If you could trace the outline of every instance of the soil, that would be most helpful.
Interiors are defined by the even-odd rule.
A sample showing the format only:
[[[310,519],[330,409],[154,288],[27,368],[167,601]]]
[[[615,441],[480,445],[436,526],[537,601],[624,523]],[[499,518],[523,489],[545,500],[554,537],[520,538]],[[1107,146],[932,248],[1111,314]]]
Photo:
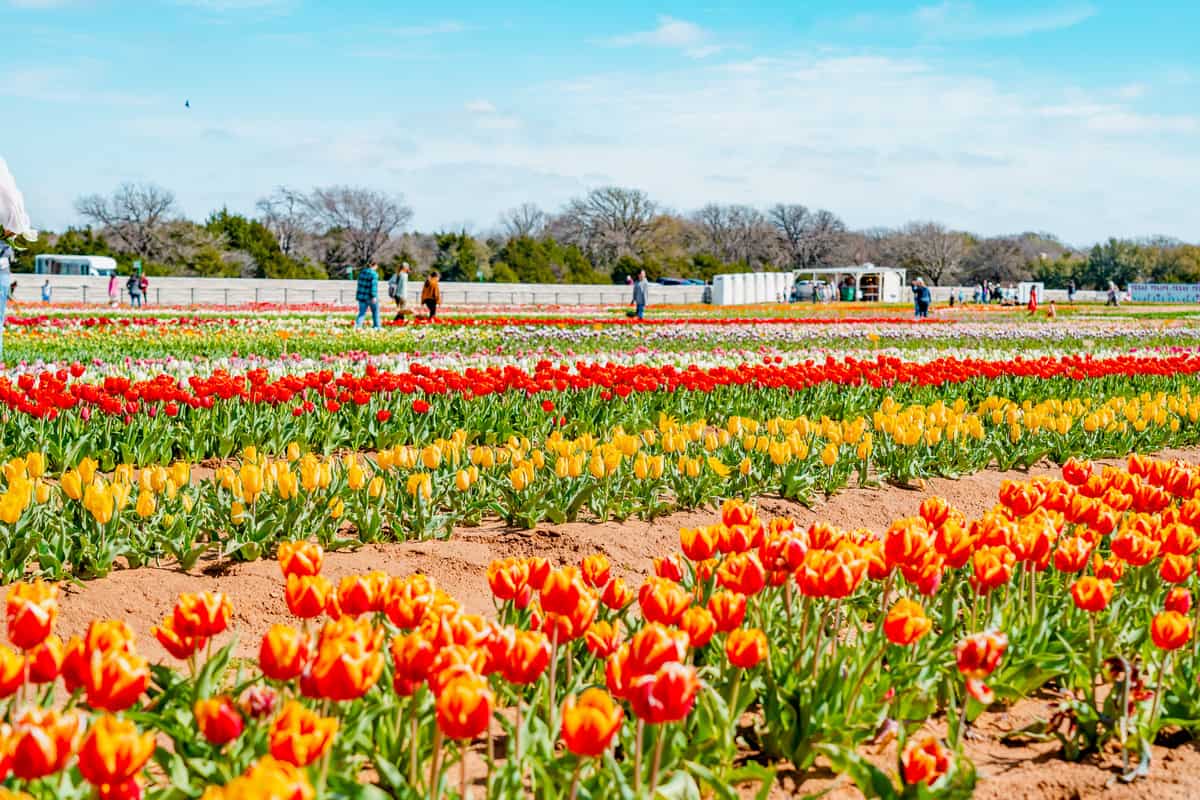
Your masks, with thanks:
[[[530,531],[512,529],[496,522],[455,530],[449,540],[366,546],[356,551],[327,553],[324,572],[331,580],[376,569],[401,576],[419,572],[428,575],[473,613],[493,614],[493,603],[483,574],[493,558],[540,555],[557,564],[577,563],[586,555],[600,551],[610,557],[615,573],[636,581],[652,571],[651,559],[678,551],[678,529],[712,523],[714,511],[680,512],[651,522],[637,521],[544,525]],[[1020,798],[1180,798],[1200,796],[1200,747],[1190,742],[1174,748],[1156,748],[1152,777],[1129,786],[1119,782],[1120,758],[1106,753],[1076,764],[1062,761],[1057,743],[1006,745],[1001,741],[1005,733],[1048,716],[1046,699],[1028,698],[1002,713],[984,714],[978,725],[979,736],[966,747],[981,776],[976,797],[1009,800]],[[284,602],[282,578],[276,561],[211,565],[188,573],[171,567],[124,570],[85,584],[64,584],[58,628],[63,637],[83,633],[92,618],[125,619],[138,634],[139,650],[154,662],[171,660],[149,631],[170,611],[179,593],[212,590],[227,592],[233,602],[238,656],[254,658],[263,632],[274,623],[291,621]],[[1051,472],[1047,468],[1009,472],[987,471],[959,480],[931,479],[920,490],[891,487],[849,489],[812,509],[778,498],[760,498],[759,512],[766,516],[789,516],[804,524],[819,520],[849,528],[883,529],[895,518],[914,514],[925,496],[940,495],[971,519],[995,505],[1001,481]],[[824,793],[839,799],[861,797],[851,785],[831,774],[810,776],[797,787],[796,776],[784,770],[770,793],[771,799]],[[1200,448],[1163,452],[1161,457],[1200,461]],[[896,757],[894,744],[871,756],[883,766],[894,767]],[[757,791],[748,786],[744,796],[753,797]]]

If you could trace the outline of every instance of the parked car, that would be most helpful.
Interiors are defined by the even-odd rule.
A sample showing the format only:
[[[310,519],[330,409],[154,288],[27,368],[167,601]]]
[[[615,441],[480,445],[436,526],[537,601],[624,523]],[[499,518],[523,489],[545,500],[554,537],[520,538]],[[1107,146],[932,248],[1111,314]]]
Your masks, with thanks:
[[[790,299],[791,302],[815,302],[814,295],[818,301],[825,296],[825,281],[819,280],[802,280],[796,282],[793,286]]]

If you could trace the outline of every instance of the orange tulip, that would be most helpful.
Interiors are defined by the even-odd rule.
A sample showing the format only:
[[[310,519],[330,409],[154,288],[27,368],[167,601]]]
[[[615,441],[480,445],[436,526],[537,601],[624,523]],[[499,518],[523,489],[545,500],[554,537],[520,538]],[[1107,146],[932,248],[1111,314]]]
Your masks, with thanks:
[[[644,618],[649,622],[654,622],[666,625],[673,625],[677,623],[691,603],[691,595],[677,583],[665,578],[653,577],[647,579],[639,589],[638,598]]]
[[[615,611],[620,611],[633,602],[634,595],[621,578],[615,578],[607,584],[600,599],[606,607]]]
[[[1063,573],[1077,573],[1083,570],[1086,566],[1092,550],[1092,545],[1086,538],[1079,536],[1073,536],[1060,540],[1053,557],[1054,568]]]
[[[372,626],[367,619],[359,620],[349,617],[325,625],[321,633],[315,656],[309,668],[308,676],[319,697],[337,701],[353,700],[362,696],[378,681],[383,669],[382,647],[383,631]]]
[[[430,668],[437,654],[432,644],[419,633],[396,636],[390,646],[394,668],[394,689],[400,696],[411,696],[428,678]]]
[[[294,700],[287,703],[271,725],[268,736],[270,753],[275,758],[298,767],[305,767],[325,754],[330,747],[338,728],[338,721],[333,718],[323,718]]]
[[[718,537],[712,527],[703,527],[694,529],[684,528],[680,530],[681,549],[685,557],[694,562],[706,561],[716,554]]]
[[[919,507],[919,516],[927,523],[930,528],[936,528],[942,525],[951,515],[952,509],[948,502],[940,496],[932,496],[925,499]]]
[[[314,618],[321,615],[330,605],[333,595],[333,587],[330,581],[322,575],[304,576],[292,574],[288,576],[285,594],[286,601],[291,614],[304,619]]]
[[[169,616],[158,626],[152,627],[152,633],[172,657],[181,660],[188,660],[207,643],[207,639],[203,637],[187,636],[180,634],[175,627],[174,616]]]
[[[62,640],[57,635],[51,634],[39,645],[26,653],[26,658],[29,680],[36,684],[47,684],[55,681],[60,673],[64,656],[64,646]]]
[[[493,711],[494,699],[486,680],[478,675],[464,674],[454,679],[443,688],[436,701],[436,723],[443,734],[452,739],[467,740],[475,738],[487,730]]]
[[[385,592],[389,582],[388,576],[379,570],[366,575],[353,575],[344,577],[338,586],[337,597],[338,605],[342,613],[353,616],[381,611]]]
[[[1001,503],[1012,511],[1015,516],[1020,517],[1030,514],[1036,508],[1041,505],[1045,495],[1044,488],[1039,484],[1032,482],[1016,482],[1009,480],[1004,480],[1001,485],[999,495]]]
[[[1107,607],[1114,589],[1114,585],[1110,579],[1098,579],[1093,576],[1082,576],[1071,584],[1070,592],[1076,607],[1083,611],[1095,613],[1103,610]]]
[[[745,629],[739,628],[729,633],[726,639],[726,655],[732,665],[742,669],[752,669],[768,656],[768,644],[765,634],[760,629]]]
[[[766,571],[755,553],[738,553],[727,556],[717,571],[717,582],[724,588],[748,596],[753,596],[764,588],[766,581]]]
[[[1157,648],[1168,651],[1180,649],[1191,639],[1192,633],[1191,623],[1186,616],[1176,611],[1161,611],[1152,619],[1150,631],[1152,641]]]
[[[1011,550],[1002,546],[993,546],[979,548],[972,558],[973,573],[971,581],[977,593],[983,595],[1007,583],[1011,578],[1015,557]]]
[[[529,586],[530,578],[530,567],[528,562],[523,559],[513,557],[501,560],[495,560],[491,562],[487,570],[487,578],[489,586],[496,599],[505,602],[516,600]]]
[[[86,701],[90,707],[115,713],[123,711],[134,705],[149,685],[150,675],[146,660],[126,650],[92,650],[85,675]]]
[[[1164,602],[1164,608],[1185,615],[1189,613],[1192,607],[1192,595],[1188,589],[1181,587],[1174,587],[1168,593]]]
[[[1190,556],[1170,554],[1163,557],[1160,566],[1159,574],[1163,581],[1172,584],[1181,584],[1188,580],[1192,573],[1194,565]]]
[[[587,648],[591,653],[599,658],[606,658],[616,651],[619,645],[619,639],[618,632],[613,625],[605,621],[597,621],[592,624],[585,633],[584,637]]]
[[[932,629],[932,623],[926,615],[922,606],[913,600],[905,598],[899,600],[891,607],[884,621],[884,634],[891,643],[902,646],[907,646],[913,644],[927,634]]]
[[[1007,636],[995,630],[971,635],[960,641],[956,647],[956,661],[959,671],[966,677],[980,680],[987,677],[996,669],[1008,646]]]
[[[182,636],[210,638],[223,632],[228,626],[232,613],[232,606],[228,597],[223,593],[204,592],[203,594],[181,594],[174,608],[174,628]]]
[[[622,699],[627,699],[633,679],[637,676],[630,661],[630,647],[628,643],[620,645],[617,649],[605,662],[605,673],[606,685],[613,696]]]
[[[683,566],[676,555],[662,557],[657,557],[652,560],[655,576],[664,579],[676,582],[682,581],[684,574]]]
[[[268,755],[263,757],[241,776],[237,777],[220,788],[210,787],[203,796],[203,800],[244,800],[249,797],[258,800],[314,800],[315,793],[304,772],[293,765]],[[118,800],[117,798],[101,798],[101,800]],[[119,800],[138,800],[131,797]]]
[[[419,626],[435,600],[436,592],[434,585],[428,578],[422,575],[415,575],[406,579],[394,579],[385,590],[383,608],[385,613],[393,624],[404,630],[413,630]]]
[[[567,698],[563,706],[561,736],[564,744],[571,753],[581,757],[598,757],[606,751],[620,731],[624,716],[621,707],[613,702],[610,695],[598,688],[590,688],[577,698],[573,696]]]
[[[534,631],[516,631],[504,659],[500,664],[500,671],[506,681],[516,685],[528,685],[536,682],[549,665],[551,654],[551,644],[544,634]]]
[[[219,747],[239,738],[244,728],[244,721],[240,712],[230,698],[222,696],[220,697],[201,699],[194,704],[193,713],[200,732],[208,742]]]
[[[884,554],[888,565],[893,567],[923,561],[926,552],[934,546],[934,540],[926,521],[920,517],[911,517],[894,521],[884,535]]]
[[[722,633],[726,633],[733,630],[741,625],[746,613],[747,601],[744,595],[726,591],[719,591],[713,593],[709,600],[707,607],[714,619],[717,631]]]
[[[906,785],[924,784],[933,785],[950,769],[952,753],[940,743],[936,737],[929,735],[911,739],[901,755],[902,778]]]
[[[969,561],[976,547],[976,539],[962,523],[955,519],[950,519],[936,530],[934,537],[934,548],[943,558],[947,567],[954,569],[960,569]]]
[[[74,751],[74,745],[79,725],[79,717],[73,713],[61,713],[55,710],[29,707],[19,714],[14,723],[9,743],[13,775],[22,780],[34,780],[62,771]]]
[[[689,641],[689,646],[694,649],[702,648],[707,645],[717,631],[716,621],[710,611],[702,606],[694,606],[685,611],[679,622],[679,628],[687,634]]]
[[[700,682],[695,667],[675,662],[668,662],[653,673],[643,675],[635,679],[630,686],[629,698],[635,713],[640,719],[652,724],[662,724],[681,721],[689,714],[694,706],[700,686]]]
[[[1131,528],[1127,530],[1123,530],[1111,540],[1111,548],[1113,555],[1119,558],[1132,566],[1143,566],[1150,563],[1158,554],[1159,544],[1155,538]]]
[[[570,616],[588,598],[592,597],[591,590],[583,581],[578,568],[572,567],[565,567],[549,573],[541,589],[540,598],[541,607],[546,613]]]
[[[688,636],[685,632],[672,629],[657,623],[650,623],[633,635],[629,642],[627,657],[629,674],[637,676],[656,672],[663,664],[673,661],[681,662],[685,659],[688,646]]]
[[[324,555],[323,548],[319,544],[307,541],[284,541],[279,544],[278,553],[278,560],[283,574],[285,578],[292,575],[303,576],[314,576],[319,574],[322,568]]]
[[[487,664],[488,656],[483,650],[459,645],[450,645],[438,651],[429,667],[427,682],[431,692],[436,696],[440,694],[450,682],[464,675],[482,675],[484,668]]]
[[[32,649],[46,639],[52,631],[58,612],[58,585],[43,582],[39,579],[31,583],[20,582],[10,585],[6,597],[6,609],[8,637],[15,646],[23,650]]]
[[[1062,467],[1063,478],[1070,484],[1074,486],[1079,486],[1085,483],[1091,477],[1093,469],[1092,463],[1086,460],[1082,461],[1076,459],[1072,457],[1065,462]]]
[[[753,507],[743,501],[736,499],[729,499],[722,504],[721,513],[721,524],[731,527],[749,525],[755,518],[755,511]]]
[[[10,697],[21,687],[25,679],[25,658],[4,645],[0,645],[0,700]]]
[[[259,667],[266,678],[279,681],[289,681],[299,676],[308,662],[311,654],[308,636],[290,626],[276,623],[264,634],[259,650]]]
[[[132,721],[122,720],[110,715],[104,715],[95,721],[81,743],[78,755],[78,767],[85,780],[104,791],[104,787],[119,787],[135,779],[151,757],[155,749],[155,738],[152,732],[140,734]]]
[[[581,569],[584,581],[590,586],[596,589],[603,589],[609,581],[611,573],[611,565],[608,558],[600,552],[584,558],[581,563]]]

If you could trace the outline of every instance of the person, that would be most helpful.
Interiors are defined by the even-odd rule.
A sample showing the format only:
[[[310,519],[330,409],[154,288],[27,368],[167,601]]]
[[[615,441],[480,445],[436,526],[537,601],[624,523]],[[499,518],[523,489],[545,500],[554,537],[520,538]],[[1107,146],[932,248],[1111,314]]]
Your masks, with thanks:
[[[1037,287],[1030,287],[1030,292],[1028,304],[1028,311],[1030,315],[1036,314],[1038,307]]]
[[[109,303],[110,307],[115,308],[119,305],[119,293],[117,281],[117,276],[114,270],[109,278],[107,294],[108,292]]]
[[[917,278],[916,283],[916,294],[917,318],[921,319],[928,318],[928,313],[932,298],[931,291],[925,284],[922,278]]]
[[[920,288],[921,278],[914,278],[910,285],[914,306],[914,318],[919,319],[921,315],[919,286]]]
[[[41,290],[42,303],[50,303],[51,299],[51,288],[49,280],[47,278],[43,284]]]
[[[1048,303],[1047,308],[1046,315],[1048,319],[1055,319],[1057,315],[1055,303],[1052,299]]]
[[[142,292],[140,280],[140,272],[136,272],[131,274],[126,283],[126,289],[130,297],[131,306],[134,308],[141,308],[142,304]]]
[[[356,287],[356,299],[358,306],[358,311],[354,327],[361,327],[367,311],[371,310],[373,327],[380,328],[380,319],[378,303],[378,277],[375,264],[371,263],[359,272]]]
[[[1119,307],[1118,292],[1117,286],[1114,282],[1110,281],[1108,287],[1107,299],[1106,306],[1110,306]]]
[[[1073,303],[1076,292],[1076,284],[1074,280],[1072,280],[1068,283],[1067,292],[1067,296],[1068,302]]]
[[[0,239],[0,361],[3,357],[3,331],[6,320],[7,305],[14,285],[12,281],[11,263],[15,256],[15,251],[7,241]]]
[[[984,281],[981,287],[981,301],[983,305],[987,305],[989,302],[989,296],[990,286],[988,282]]]
[[[647,302],[649,285],[645,270],[639,270],[637,281],[633,284],[631,304],[635,305],[635,317],[640,320],[645,319],[645,309]]]
[[[432,320],[436,318],[437,308],[441,301],[439,274],[437,271],[433,271],[424,283],[421,294],[421,302],[428,310],[428,319]]]
[[[144,302],[148,302],[148,294],[149,282],[147,276],[139,271],[139,276],[138,285]]]
[[[396,309],[395,321],[399,321],[407,315],[406,300],[408,287],[409,267],[408,262],[403,262],[396,270],[388,282],[388,294],[394,301]]]

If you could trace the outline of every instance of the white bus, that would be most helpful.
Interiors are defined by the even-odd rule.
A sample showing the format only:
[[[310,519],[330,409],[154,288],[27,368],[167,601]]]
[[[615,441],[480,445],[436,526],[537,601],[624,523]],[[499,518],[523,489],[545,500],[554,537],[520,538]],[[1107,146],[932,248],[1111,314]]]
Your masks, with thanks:
[[[45,254],[35,256],[35,274],[60,275],[107,276],[116,274],[117,268],[117,262],[112,257],[71,255]]]

